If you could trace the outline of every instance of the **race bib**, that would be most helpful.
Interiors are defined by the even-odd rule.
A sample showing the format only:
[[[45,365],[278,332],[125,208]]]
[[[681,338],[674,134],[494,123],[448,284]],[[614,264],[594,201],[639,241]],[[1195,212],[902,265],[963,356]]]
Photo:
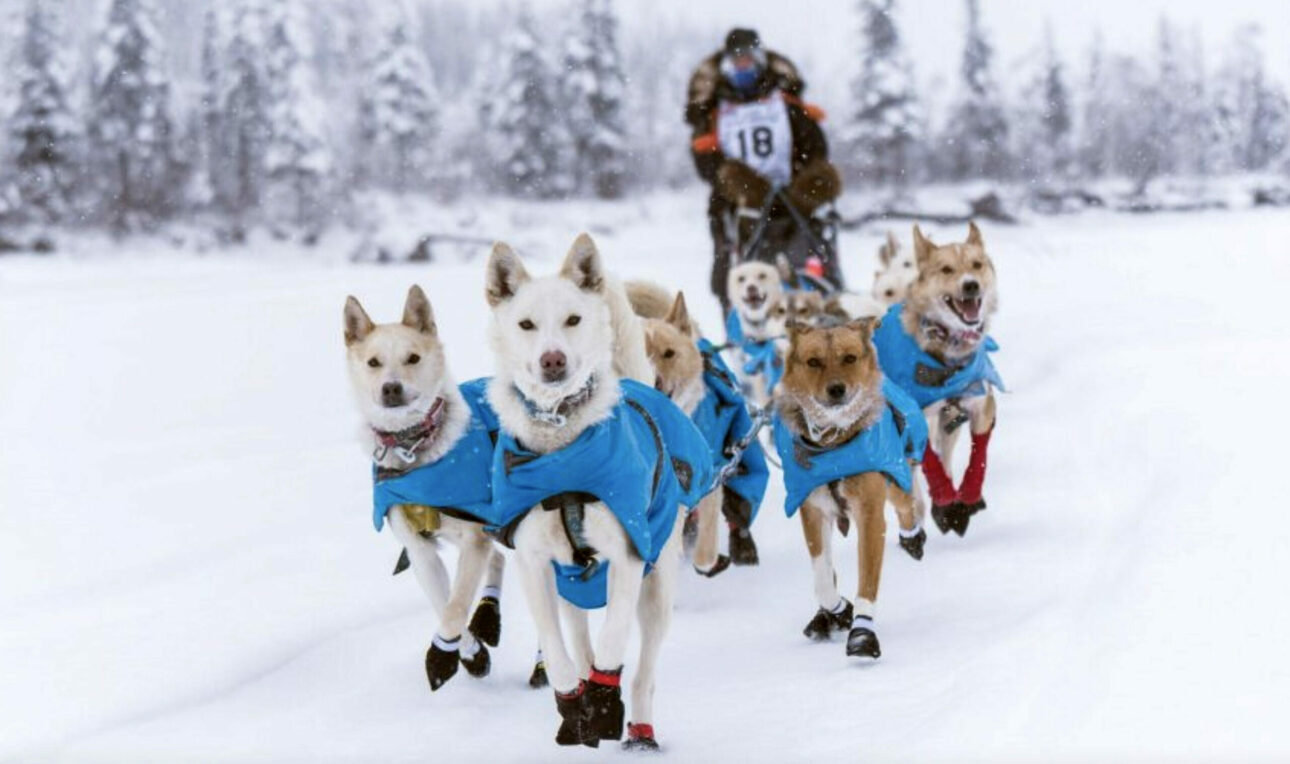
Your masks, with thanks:
[[[747,103],[722,102],[718,110],[717,130],[720,147],[726,157],[740,160],[765,177],[776,187],[786,186],[791,180],[792,136],[787,105],[779,93],[775,92],[763,100]]]

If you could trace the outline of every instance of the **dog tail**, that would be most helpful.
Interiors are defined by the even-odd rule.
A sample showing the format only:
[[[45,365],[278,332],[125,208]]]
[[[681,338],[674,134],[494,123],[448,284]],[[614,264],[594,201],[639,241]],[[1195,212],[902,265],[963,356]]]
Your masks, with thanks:
[[[620,377],[632,379],[647,385],[653,385],[655,372],[647,353],[643,321],[633,309],[633,303],[629,297],[628,288],[611,280],[605,292],[605,298],[610,310],[611,325],[614,333],[613,366]]]
[[[650,319],[665,319],[675,299],[675,293],[656,283],[644,280],[629,280],[623,283],[629,301],[634,312],[640,317]]]

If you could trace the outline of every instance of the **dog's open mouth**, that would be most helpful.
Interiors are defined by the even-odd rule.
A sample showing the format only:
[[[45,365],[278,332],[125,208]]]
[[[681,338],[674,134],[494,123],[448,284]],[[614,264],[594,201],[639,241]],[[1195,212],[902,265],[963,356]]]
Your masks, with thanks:
[[[767,294],[757,291],[749,291],[743,296],[743,301],[750,309],[757,310],[763,306],[767,298]]]
[[[982,299],[978,297],[968,298],[956,298],[946,295],[943,299],[948,306],[965,325],[972,326],[978,324],[981,319]]]

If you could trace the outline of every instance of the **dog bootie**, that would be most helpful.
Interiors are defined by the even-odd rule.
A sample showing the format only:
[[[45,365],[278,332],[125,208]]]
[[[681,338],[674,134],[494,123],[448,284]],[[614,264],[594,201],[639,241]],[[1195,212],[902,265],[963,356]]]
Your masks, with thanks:
[[[609,671],[603,671],[593,666],[586,690],[586,703],[590,711],[590,717],[593,730],[599,740],[619,740],[623,733],[625,709],[622,701],[620,684],[622,667]]]
[[[839,602],[832,611],[821,607],[803,630],[804,635],[814,641],[825,641],[829,639],[832,632],[846,629],[851,625],[853,609],[852,603],[841,597]]]
[[[445,684],[457,672],[460,656],[458,649],[459,639],[445,640],[436,635],[425,657],[425,669],[432,691],[436,691]]]
[[[623,744],[624,749],[630,751],[659,751],[659,746],[655,739],[652,725],[641,723],[629,723],[627,726],[628,738]]]
[[[958,511],[960,518],[954,530],[961,536],[965,533],[971,516],[985,508],[986,504],[982,497],[983,485],[986,473],[989,441],[993,430],[993,425],[986,433],[972,434],[969,461],[962,483],[957,493]]]
[[[754,566],[759,564],[759,557],[757,547],[749,529],[741,526],[730,526],[729,544],[730,560],[737,566]]]
[[[500,642],[501,623],[500,606],[498,596],[486,593],[479,601],[469,624],[468,629],[472,635],[482,642],[492,647],[496,647]]]
[[[879,658],[881,654],[879,642],[873,627],[873,621],[871,617],[856,614],[847,641],[846,651],[848,656],[856,657]]]
[[[595,735],[590,722],[590,710],[586,703],[585,683],[581,682],[575,690],[567,694],[555,693],[557,709],[562,719],[562,723],[557,732],[556,741],[561,746],[585,745],[593,748],[599,746],[599,737]]]
[[[712,578],[724,571],[731,565],[731,558],[723,554],[718,556],[712,567],[705,571],[695,565],[695,572],[704,577]]]
[[[538,689],[549,686],[549,682],[546,673],[544,663],[538,660],[535,664],[528,681],[529,686],[534,689]]]
[[[921,466],[928,485],[932,506],[931,510],[933,519],[941,533],[947,533],[952,529],[954,521],[954,506],[957,500],[957,494],[952,481],[939,457],[929,444],[925,449]]]
[[[473,641],[474,651],[468,655],[464,652],[461,653],[461,664],[472,677],[479,678],[487,677],[491,668],[491,661],[488,649],[482,642]]]
[[[902,529],[899,535],[899,544],[914,560],[921,560],[924,553],[923,551],[927,536],[920,524],[908,532]]]

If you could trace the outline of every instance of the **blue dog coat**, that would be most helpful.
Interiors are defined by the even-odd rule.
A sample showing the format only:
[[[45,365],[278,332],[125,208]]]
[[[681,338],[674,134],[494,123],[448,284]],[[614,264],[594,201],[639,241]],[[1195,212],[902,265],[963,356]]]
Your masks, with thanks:
[[[570,492],[589,494],[606,504],[616,517],[649,570],[672,532],[679,503],[692,508],[702,497],[712,479],[711,460],[706,442],[690,419],[662,393],[630,380],[620,381],[622,398],[605,420],[583,431],[571,445],[545,455],[525,450],[510,433],[502,432],[493,459],[494,518],[490,524],[495,531],[510,525],[547,498]],[[600,564],[593,577],[583,580],[584,568],[554,563],[558,591],[568,601],[586,609],[602,607],[607,601],[607,563]]]
[[[776,350],[774,340],[755,340],[744,337],[741,323],[736,311],[732,309],[727,315],[726,322],[727,340],[742,351],[746,359],[742,369],[746,376],[765,375],[768,392],[772,391],[782,377],[784,368]]]
[[[699,339],[698,346],[706,362],[703,378],[707,393],[690,416],[705,439],[711,452],[714,472],[719,472],[726,462],[724,450],[746,436],[752,428],[752,421],[733,375],[707,340]],[[750,504],[751,511],[750,523],[755,518],[769,481],[769,472],[760,440],[753,439],[740,457],[738,470],[725,482],[727,486]]]
[[[874,341],[883,373],[912,397],[921,408],[941,400],[986,394],[985,383],[1004,390],[1003,382],[988,355],[998,349],[997,343],[987,336],[972,356],[955,366],[947,366],[922,350],[914,338],[906,332],[901,321],[903,304],[899,303],[890,308],[874,335]]]
[[[399,504],[417,504],[436,508],[457,510],[485,522],[492,516],[491,466],[493,461],[494,435],[499,428],[496,416],[486,400],[487,378],[480,378],[458,386],[471,412],[471,419],[464,433],[452,450],[434,463],[394,475],[382,476],[373,466],[373,524],[379,532],[391,506]]]
[[[774,422],[774,442],[782,463],[786,490],[785,511],[791,517],[815,488],[848,477],[868,472],[882,472],[905,492],[911,490],[913,480],[908,460],[920,461],[927,444],[927,426],[920,407],[891,381],[884,379],[882,389],[887,404],[880,419],[873,425],[843,444],[831,449],[824,449],[807,443],[791,431],[777,415]]]

